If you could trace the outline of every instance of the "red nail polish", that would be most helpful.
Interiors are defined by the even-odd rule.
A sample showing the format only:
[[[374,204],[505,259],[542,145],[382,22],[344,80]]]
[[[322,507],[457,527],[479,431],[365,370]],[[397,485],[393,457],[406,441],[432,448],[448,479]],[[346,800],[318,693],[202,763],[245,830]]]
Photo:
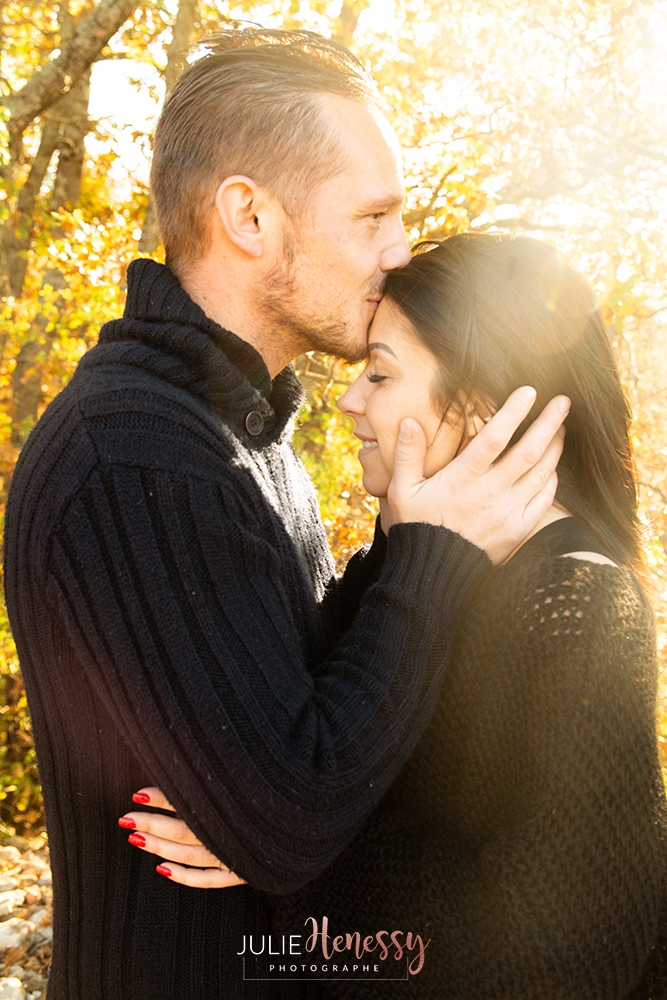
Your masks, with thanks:
[[[118,821],[118,825],[123,828],[132,830],[136,828],[136,824],[134,820],[128,817],[121,817]]]
[[[128,842],[133,845],[139,847],[145,847],[146,841],[144,836],[138,833],[132,833],[128,838]]]
[[[171,877],[172,873],[170,869],[163,865],[157,865],[156,868],[156,872],[167,877]]]
[[[132,801],[139,804],[148,804],[151,800],[150,795],[142,792],[138,792],[132,795]]]

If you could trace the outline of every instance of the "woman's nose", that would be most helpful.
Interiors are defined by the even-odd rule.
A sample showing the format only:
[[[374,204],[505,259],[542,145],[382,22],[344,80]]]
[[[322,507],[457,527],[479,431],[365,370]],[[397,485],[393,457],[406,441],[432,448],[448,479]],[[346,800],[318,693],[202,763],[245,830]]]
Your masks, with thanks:
[[[361,383],[362,375],[338,398],[338,408],[345,414],[352,417],[356,417],[362,415],[365,411],[365,401],[361,387]]]

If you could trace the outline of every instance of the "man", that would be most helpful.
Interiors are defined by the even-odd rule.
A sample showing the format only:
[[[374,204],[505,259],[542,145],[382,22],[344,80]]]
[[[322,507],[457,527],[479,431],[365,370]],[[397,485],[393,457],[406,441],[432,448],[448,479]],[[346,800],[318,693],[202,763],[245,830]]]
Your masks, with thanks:
[[[187,69],[169,97],[156,134],[152,186],[169,267],[145,260],[130,265],[125,316],[110,323],[30,438],[16,472],[7,514],[6,596],[28,689],[44,791],[54,874],[54,953],[48,1000],[184,1000],[266,996],[267,983],[243,981],[239,957],[243,936],[266,931],[266,897],[245,886],[212,895],[185,889],[156,876],[149,855],[128,850],[116,822],[134,789],[158,784],[204,844],[249,883],[284,893],[315,877],[342,850],[388,787],[423,731],[440,680],[427,669],[435,643],[446,657],[457,612],[469,584],[493,559],[502,559],[536,522],[553,498],[562,411],[551,405],[514,452],[490,467],[532,405],[533,395],[516,393],[465,455],[432,481],[423,480],[423,434],[408,425],[398,447],[391,503],[394,526],[336,582],[311,486],[292,449],[290,427],[302,394],[287,362],[307,348],[359,359],[387,271],[408,262],[409,254],[400,218],[403,191],[398,148],[364,71],[344,49],[308,34],[246,31],[213,41],[207,55]]]

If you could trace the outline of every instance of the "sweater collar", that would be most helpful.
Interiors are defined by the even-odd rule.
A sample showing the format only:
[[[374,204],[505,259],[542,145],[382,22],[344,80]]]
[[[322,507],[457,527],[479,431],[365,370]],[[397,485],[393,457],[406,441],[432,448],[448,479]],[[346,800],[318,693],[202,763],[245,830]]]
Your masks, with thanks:
[[[201,398],[248,443],[261,446],[278,438],[301,404],[304,393],[290,364],[272,381],[262,357],[250,344],[211,320],[187,294],[169,268],[150,259],[138,259],[129,264],[127,279],[127,300],[123,318],[106,323],[100,331],[99,345],[114,345],[118,361],[150,369],[153,373]],[[105,362],[112,360],[105,351]]]

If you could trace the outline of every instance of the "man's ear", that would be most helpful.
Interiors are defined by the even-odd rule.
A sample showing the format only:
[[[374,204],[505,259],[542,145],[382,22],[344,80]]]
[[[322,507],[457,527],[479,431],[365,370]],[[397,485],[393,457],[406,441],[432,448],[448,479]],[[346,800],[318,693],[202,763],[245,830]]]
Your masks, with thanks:
[[[256,258],[262,257],[266,250],[267,227],[270,213],[275,210],[274,199],[250,178],[242,175],[235,175],[225,179],[216,191],[215,206],[219,221],[228,239],[241,251],[251,257]]]

